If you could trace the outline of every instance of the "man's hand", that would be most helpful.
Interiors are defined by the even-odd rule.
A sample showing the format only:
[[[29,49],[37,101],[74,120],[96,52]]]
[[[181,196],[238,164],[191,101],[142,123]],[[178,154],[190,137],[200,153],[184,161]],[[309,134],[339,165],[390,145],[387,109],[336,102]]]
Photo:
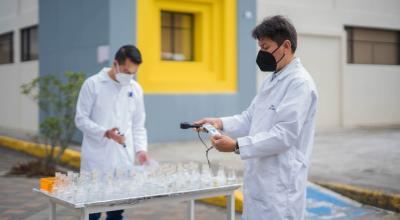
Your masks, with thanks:
[[[217,118],[204,118],[195,122],[194,123],[194,124],[201,125],[208,123],[214,126],[216,129],[221,130],[223,129],[223,124],[221,119]]]
[[[233,139],[228,136],[224,135],[216,135],[211,137],[211,141],[213,145],[218,151],[223,152],[233,152],[235,149],[236,144],[236,140]]]
[[[118,134],[118,128],[113,128],[108,130],[107,130],[105,134],[105,138],[106,137],[113,140],[118,143],[122,145],[125,143],[125,137],[122,135]]]
[[[150,160],[148,155],[146,151],[141,151],[137,152],[136,156],[138,161],[140,165],[144,165],[146,163],[150,161],[148,160]]]

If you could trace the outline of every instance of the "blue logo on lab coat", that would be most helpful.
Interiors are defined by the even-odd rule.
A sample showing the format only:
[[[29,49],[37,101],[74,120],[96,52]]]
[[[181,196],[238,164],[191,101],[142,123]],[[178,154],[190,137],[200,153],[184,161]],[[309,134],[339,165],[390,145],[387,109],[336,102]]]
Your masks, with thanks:
[[[269,108],[269,110],[271,110],[275,111],[276,109],[274,105],[271,105]]]

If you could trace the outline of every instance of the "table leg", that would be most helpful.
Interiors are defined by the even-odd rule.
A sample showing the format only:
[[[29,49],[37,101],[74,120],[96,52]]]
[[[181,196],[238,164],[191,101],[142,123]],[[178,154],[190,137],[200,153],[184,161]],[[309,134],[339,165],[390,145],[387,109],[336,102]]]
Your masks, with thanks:
[[[89,214],[85,208],[81,208],[80,212],[81,210],[81,215],[80,219],[83,220],[89,220]]]
[[[235,218],[235,199],[234,192],[233,192],[225,197],[227,197],[227,205],[226,203],[227,211],[227,219],[230,220],[234,220]]]
[[[50,200],[49,201],[49,220],[56,220],[56,203],[54,201]]]
[[[187,219],[192,220],[196,219],[195,218],[195,201],[193,200],[191,200],[187,202],[188,204],[187,203],[187,208],[188,214]]]

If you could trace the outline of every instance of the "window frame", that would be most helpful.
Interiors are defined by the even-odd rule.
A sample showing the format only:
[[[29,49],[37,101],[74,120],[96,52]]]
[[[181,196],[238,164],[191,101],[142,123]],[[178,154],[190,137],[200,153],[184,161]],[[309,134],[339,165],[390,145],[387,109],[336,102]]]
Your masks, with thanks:
[[[346,50],[347,64],[351,64],[372,65],[400,65],[400,30],[386,29],[369,27],[349,26],[345,26],[344,28],[346,32],[346,41],[347,45]],[[355,57],[354,49],[355,51],[354,43],[355,41],[362,42],[366,42],[371,44],[374,45],[378,43],[385,44],[392,44],[389,42],[383,42],[368,40],[355,40],[354,37],[354,30],[356,30],[356,29],[360,30],[379,31],[383,31],[394,32],[396,35],[396,42],[393,43],[397,49],[397,60],[395,64],[392,64],[376,63],[373,57],[370,63],[359,63],[355,62]],[[371,54],[374,55],[374,49]]]
[[[163,13],[167,13],[171,15],[171,20],[170,27],[171,31],[170,36],[170,40],[172,52],[174,55],[175,49],[174,51],[175,47],[174,41],[175,43],[174,35],[175,37],[174,32],[176,28],[180,28],[174,25],[174,21],[175,15],[179,14],[180,15],[185,15],[190,16],[191,21],[190,24],[190,43],[191,41],[190,50],[190,58],[188,59],[183,60],[169,59],[164,59],[162,56],[162,46],[161,49],[161,59],[162,61],[183,62],[192,62],[196,61],[195,52],[195,32],[195,20],[196,18],[194,13],[183,12],[168,10],[161,10],[160,15],[161,13],[161,18],[162,20],[162,15]],[[169,28],[163,26],[161,20],[161,34],[160,39],[162,42],[162,29],[165,28]]]
[[[10,64],[14,63],[14,31],[7,31],[9,32],[5,32],[1,34],[0,33],[0,37],[1,37],[5,36],[10,35],[9,54],[9,62],[5,62],[5,63],[0,62],[0,65],[6,64]]]
[[[38,38],[38,33],[39,29],[38,25],[33,25],[31,26],[25,27],[20,29],[20,58],[21,62],[34,61],[39,59],[39,53],[37,50],[37,56],[34,58],[30,56],[32,56],[31,49],[31,35],[32,29],[36,29],[37,33],[37,40]],[[25,32],[28,35],[24,35]],[[27,36],[25,40],[24,36]],[[26,40],[26,44],[25,46],[25,42]],[[24,50],[26,49],[27,51]]]

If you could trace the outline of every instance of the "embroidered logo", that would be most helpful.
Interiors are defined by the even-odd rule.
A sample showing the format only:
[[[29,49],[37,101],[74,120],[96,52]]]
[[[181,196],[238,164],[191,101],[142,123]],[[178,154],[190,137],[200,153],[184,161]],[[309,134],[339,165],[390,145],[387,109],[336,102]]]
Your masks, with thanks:
[[[277,108],[273,105],[272,104],[269,108],[269,110],[273,110],[274,112],[276,109]]]

